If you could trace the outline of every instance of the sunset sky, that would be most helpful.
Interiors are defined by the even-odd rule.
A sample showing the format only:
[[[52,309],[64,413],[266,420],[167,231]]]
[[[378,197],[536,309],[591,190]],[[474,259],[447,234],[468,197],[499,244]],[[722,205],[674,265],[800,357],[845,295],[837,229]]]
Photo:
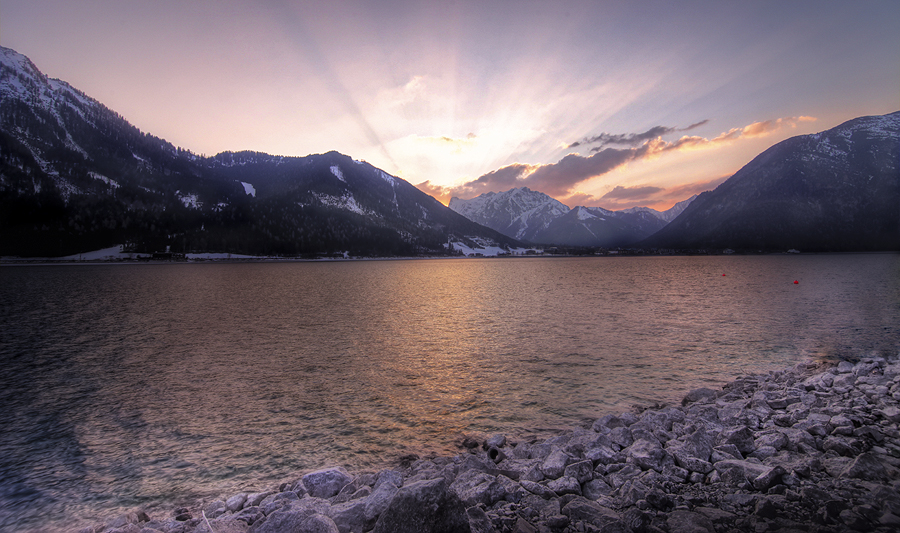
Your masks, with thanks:
[[[420,187],[442,201],[523,186],[544,192],[568,204],[620,209],[640,205],[661,209],[720,183],[764,149],[790,136],[826,130],[854,117],[900,111],[900,3],[896,1],[657,2],[555,1],[310,1],[0,0],[0,43],[27,56],[48,76],[65,80],[117,112],[139,128],[199,154],[246,150],[296,156],[335,150],[369,162]]]

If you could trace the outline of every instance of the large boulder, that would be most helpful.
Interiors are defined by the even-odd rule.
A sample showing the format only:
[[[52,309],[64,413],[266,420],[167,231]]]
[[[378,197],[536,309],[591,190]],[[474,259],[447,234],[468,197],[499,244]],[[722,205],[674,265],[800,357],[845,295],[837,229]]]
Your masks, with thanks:
[[[443,478],[420,481],[408,484],[398,491],[387,508],[378,519],[372,533],[418,533],[427,531],[434,533],[470,533],[471,529],[465,507],[457,495],[451,491]]]
[[[311,496],[319,498],[330,498],[338,494],[343,487],[351,482],[353,478],[342,468],[331,468],[317,471],[304,475],[302,479],[303,486]]]

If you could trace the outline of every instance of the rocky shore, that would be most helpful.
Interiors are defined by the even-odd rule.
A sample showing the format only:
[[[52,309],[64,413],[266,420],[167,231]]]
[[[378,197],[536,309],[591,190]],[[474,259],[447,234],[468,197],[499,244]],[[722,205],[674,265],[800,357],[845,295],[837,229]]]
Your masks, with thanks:
[[[190,533],[461,532],[483,533],[500,532],[785,532],[900,531],[900,359],[875,357],[831,366],[800,364],[788,370],[738,378],[720,390],[700,389],[690,392],[680,404],[602,417],[589,428],[574,429],[540,442],[514,442],[500,435],[482,439],[467,438],[458,456],[418,459],[382,472],[352,474],[339,467],[311,472],[269,491],[237,494],[196,509],[176,509],[167,517],[150,517],[140,511],[121,516],[104,525],[79,530],[83,533]]]

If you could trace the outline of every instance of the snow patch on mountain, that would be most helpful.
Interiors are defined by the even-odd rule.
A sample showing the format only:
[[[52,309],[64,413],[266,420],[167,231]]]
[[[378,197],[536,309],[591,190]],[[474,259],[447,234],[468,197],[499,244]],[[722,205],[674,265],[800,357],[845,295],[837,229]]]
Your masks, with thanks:
[[[116,181],[98,173],[91,171],[87,172],[93,179],[101,181],[107,184],[110,188],[115,189],[119,188],[120,186]]]
[[[332,165],[330,168],[331,173],[342,182],[346,183],[346,181],[340,168],[338,165]]]
[[[366,215],[370,214],[359,205],[354,197],[349,194],[345,194],[340,197],[326,194],[316,193],[312,193],[322,205],[334,207],[347,210],[362,215]]]
[[[176,191],[176,195],[182,203],[186,208],[200,209],[202,205],[199,201],[198,196],[193,193],[188,194],[186,193],[181,193],[180,191]]]

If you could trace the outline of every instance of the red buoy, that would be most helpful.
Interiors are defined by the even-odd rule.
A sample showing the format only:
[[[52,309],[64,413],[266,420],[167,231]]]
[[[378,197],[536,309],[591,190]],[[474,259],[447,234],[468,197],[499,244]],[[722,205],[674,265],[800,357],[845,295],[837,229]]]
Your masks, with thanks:
[[[798,280],[794,280],[793,284],[794,283],[795,284],[799,284],[799,281]]]
[[[724,272],[722,275],[723,277],[727,275],[725,273]]]

